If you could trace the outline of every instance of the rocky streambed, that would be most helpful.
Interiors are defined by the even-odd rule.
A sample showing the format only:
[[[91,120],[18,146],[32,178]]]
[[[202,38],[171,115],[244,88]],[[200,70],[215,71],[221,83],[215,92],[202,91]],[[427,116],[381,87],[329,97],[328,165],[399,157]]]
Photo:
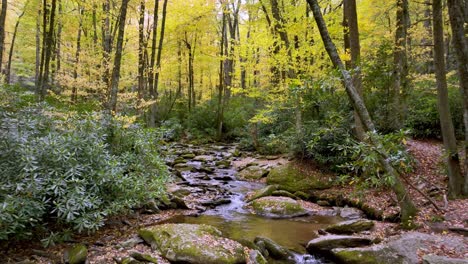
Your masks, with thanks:
[[[199,146],[176,144],[168,147],[166,161],[175,179],[168,186],[169,198],[150,202],[142,211],[156,216],[160,209],[178,208],[190,213],[174,213],[169,217],[141,226],[133,237],[117,245],[126,254],[113,257],[115,262],[124,264],[133,263],[197,263],[201,264],[238,263],[419,263],[422,249],[435,246],[448,248],[460,252],[466,251],[466,240],[459,237],[450,237],[410,232],[383,242],[370,234],[376,223],[367,219],[361,210],[345,207],[330,207],[326,201],[309,202],[308,190],[326,188],[327,182],[303,176],[288,165],[286,159],[275,156],[260,157],[255,154],[240,153],[235,145]],[[87,252],[78,244],[68,250],[65,261],[71,263],[83,263]],[[456,259],[442,259],[438,256],[424,255],[424,263],[468,263],[464,260]],[[96,261],[93,263],[110,263],[105,261]]]

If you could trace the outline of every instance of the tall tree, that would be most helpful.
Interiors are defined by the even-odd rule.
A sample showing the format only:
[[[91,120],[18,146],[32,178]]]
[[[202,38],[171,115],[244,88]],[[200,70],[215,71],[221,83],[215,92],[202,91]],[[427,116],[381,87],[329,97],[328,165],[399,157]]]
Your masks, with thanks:
[[[452,27],[453,43],[457,60],[459,78],[460,82],[460,88],[462,96],[464,111],[463,115],[465,132],[465,173],[464,194],[468,196],[468,123],[468,39],[465,34],[465,30],[466,21],[465,23],[464,5],[463,0],[448,0],[448,5],[451,29]]]
[[[407,77],[408,73],[407,50],[408,28],[409,23],[408,18],[409,18],[408,11],[408,0],[397,0],[396,24],[394,53],[393,54],[394,58],[393,83],[391,98],[391,112],[387,114],[390,122],[390,127],[393,129],[400,129],[402,126],[402,120],[405,114],[405,97],[403,94],[407,93],[408,85],[408,81]]]
[[[398,172],[391,166],[388,154],[383,147],[381,143],[375,135],[375,127],[373,122],[361,97],[355,88],[352,78],[348,71],[347,71],[329,34],[318,3],[317,0],[307,0],[313,13],[324,44],[328,54],[333,64],[341,73],[343,77],[347,94],[354,108],[358,113],[363,123],[365,131],[369,132],[369,140],[380,152],[379,160],[383,166],[385,170],[392,178],[393,183],[391,187],[396,195],[401,209],[401,219],[404,226],[409,227],[412,225],[412,219],[415,215],[417,211],[405,187],[401,181]]]
[[[81,48],[81,42],[83,27],[83,23],[84,9],[80,6],[78,6],[79,18],[79,25],[78,29],[76,45],[75,58],[75,63],[73,73],[73,77],[75,81],[72,88],[71,102],[76,103],[78,98],[78,94],[77,91],[78,87],[78,83],[76,81],[78,77],[78,71],[80,62]]]
[[[43,28],[46,29],[46,21],[50,22],[48,29],[49,30],[44,30],[43,35],[44,40],[43,45],[44,45],[42,59],[44,60],[41,63],[43,69],[39,84],[40,88],[40,92],[39,97],[41,101],[43,101],[47,93],[49,87],[49,83],[50,63],[54,46],[54,36],[55,20],[55,16],[57,4],[57,0],[52,0],[51,4],[50,15],[48,20],[46,14],[45,16]],[[48,1],[44,0],[44,5],[47,6],[47,2]],[[44,14],[48,13],[45,10]]]
[[[120,11],[118,27],[118,34],[117,39],[116,50],[114,60],[112,75],[110,82],[110,95],[108,101],[108,110],[116,112],[117,105],[117,101],[119,85],[120,78],[121,62],[122,58],[124,37],[127,12],[129,0],[122,0],[122,3]]]
[[[142,0],[140,3],[138,30],[139,39],[138,44],[138,98],[141,99],[145,96],[143,96],[145,89],[145,54],[146,48],[145,25],[145,2],[147,1]]]
[[[344,21],[346,34],[345,35],[345,43],[349,43],[349,51],[352,59],[346,62],[346,67],[352,72],[353,80],[354,85],[357,91],[361,96],[363,95],[362,86],[362,82],[360,66],[360,46],[359,31],[356,4],[356,0],[344,0]],[[356,111],[354,112],[355,126],[355,132],[358,139],[363,140],[365,136],[362,123]]]
[[[11,67],[14,50],[16,38],[17,36],[18,30],[21,20],[25,13],[27,5],[28,5],[29,1],[28,0],[24,6],[23,10],[19,16],[15,24],[15,25],[12,38],[9,52],[7,65],[6,72],[6,78],[5,80],[8,85],[10,83],[11,75]]]
[[[457,198],[463,195],[463,176],[461,172],[455,135],[449,104],[446,78],[445,71],[444,44],[443,25],[442,4],[441,0],[433,0],[432,4],[434,51],[434,62],[438,94],[438,101],[439,115],[444,145],[447,155],[447,159],[449,182],[449,189],[448,194],[449,198]]]
[[[7,0],[2,0],[2,4],[0,14],[0,74],[2,74],[3,59],[3,55],[5,47],[5,42],[6,30],[5,26],[6,18],[7,14],[8,2]]]

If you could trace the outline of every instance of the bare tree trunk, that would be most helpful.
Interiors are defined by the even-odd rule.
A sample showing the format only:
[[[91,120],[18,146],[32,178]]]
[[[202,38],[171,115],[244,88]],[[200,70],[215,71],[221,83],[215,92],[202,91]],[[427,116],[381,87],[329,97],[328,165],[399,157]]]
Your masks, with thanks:
[[[112,38],[110,20],[110,0],[105,0],[102,6],[103,8],[104,18],[102,22],[102,37],[103,59],[103,66],[104,70],[102,80],[108,90],[107,93],[108,97],[110,94],[110,66],[112,47]]]
[[[125,30],[125,26],[127,13],[127,9],[129,0],[122,0],[122,4],[120,12],[119,21],[117,41],[116,50],[114,61],[113,69],[112,73],[110,94],[108,106],[108,110],[116,112],[117,104],[117,100],[119,85],[120,76],[121,62],[123,50],[123,46]]]
[[[453,40],[453,44],[457,59],[458,69],[460,84],[460,89],[462,96],[464,112],[465,144],[465,172],[464,195],[468,195],[468,40],[465,34],[465,20],[463,8],[463,0],[448,0],[448,4],[451,28],[452,28]]]
[[[61,67],[61,42],[63,25],[62,21],[63,11],[63,5],[61,0],[58,0],[59,11],[58,12],[59,16],[57,30],[57,34],[55,42],[56,49],[55,52],[56,68],[53,75],[52,76],[53,83],[55,83],[56,77],[56,75],[60,73]]]
[[[402,120],[404,116],[405,101],[402,94],[407,92],[408,86],[408,82],[407,77],[408,73],[407,54],[407,40],[408,20],[407,22],[408,14],[408,0],[397,0],[396,29],[395,37],[394,58],[393,83],[391,98],[390,97],[391,105],[391,113],[388,113],[388,117],[390,122],[390,128],[394,130],[400,129],[402,126]]]
[[[156,61],[156,70],[155,74],[154,87],[156,94],[158,93],[159,75],[160,75],[161,59],[163,46],[165,31],[167,8],[168,0],[164,0],[162,13],[162,17],[161,24],[159,41],[158,50]]]
[[[27,1],[22,12],[18,18],[17,22],[16,22],[13,34],[11,43],[10,48],[9,54],[7,67],[6,72],[6,83],[9,84],[10,84],[11,74],[11,67],[14,50],[16,38],[18,30],[18,28],[20,24],[20,22],[25,13],[26,6],[28,5],[29,1]]]
[[[154,89],[154,76],[155,68],[156,56],[157,34],[157,27],[159,18],[158,14],[159,10],[159,0],[155,0],[154,12],[153,17],[154,15],[154,19],[152,27],[152,40],[151,53],[148,77],[148,83],[149,93],[153,100],[156,96]]]
[[[357,91],[361,97],[363,96],[362,85],[361,73],[360,68],[360,47],[359,32],[357,15],[356,4],[356,0],[344,0],[344,11],[345,23],[348,28],[349,47],[351,55],[351,59],[347,65],[348,70],[352,71],[353,82],[355,87]],[[355,132],[358,139],[362,141],[364,139],[365,135],[362,123],[357,112],[354,110],[355,128]]]
[[[441,129],[447,158],[449,182],[448,188],[449,190],[448,194],[449,198],[457,198],[462,196],[464,180],[461,171],[453,124],[449,106],[448,94],[445,71],[444,47],[443,24],[442,5],[441,0],[433,0],[432,9],[433,7],[433,27],[434,49],[434,62],[438,93],[438,98],[439,116],[441,125]]]
[[[76,81],[78,77],[78,70],[80,62],[81,43],[81,39],[83,28],[83,23],[84,9],[80,6],[78,7],[79,15],[79,26],[77,36],[76,49],[75,58],[75,62],[73,76],[75,81],[72,88],[72,92],[71,99],[72,103],[77,103],[78,95],[77,96],[77,91],[78,85]]]
[[[138,58],[138,99],[141,99],[145,96],[143,96],[145,88],[145,62],[144,53],[146,48],[145,45],[144,23],[145,21],[145,1],[143,0],[140,2],[139,19],[139,35]]]
[[[312,10],[325,47],[331,60],[336,68],[340,70],[344,79],[346,91],[351,102],[355,110],[358,112],[359,116],[363,123],[364,129],[369,132],[369,142],[375,146],[380,150],[380,161],[387,173],[391,176],[393,181],[392,188],[397,197],[401,211],[401,218],[402,224],[406,227],[412,227],[413,224],[412,219],[416,214],[417,210],[409,196],[405,186],[403,184],[397,171],[391,165],[387,154],[381,143],[376,136],[375,127],[364,103],[361,97],[354,86],[352,78],[348,71],[345,68],[338,54],[336,47],[330,37],[317,0],[307,0]]]
[[[224,60],[220,59],[219,70],[219,74],[218,95],[217,118],[217,136],[218,140],[222,140],[222,131],[224,119],[224,106],[223,102],[224,86]],[[220,53],[220,58],[223,58],[225,54],[224,52],[225,48],[225,45],[227,41],[226,31],[227,23],[226,13],[223,11],[221,26]]]
[[[3,55],[5,48],[5,34],[6,30],[5,26],[6,18],[7,14],[8,2],[7,0],[2,0],[2,5],[0,15],[0,75],[3,75],[2,71],[3,61]]]
[[[46,35],[46,39],[45,43],[46,45],[45,49],[44,64],[44,68],[43,77],[41,78],[40,89],[41,93],[40,94],[40,100],[43,101],[47,93],[48,88],[49,84],[49,80],[50,62],[52,54],[54,39],[54,32],[55,18],[56,6],[57,0],[52,0],[51,7],[49,22],[49,27]]]
[[[38,1],[38,7],[36,21],[36,30],[35,39],[36,43],[35,50],[36,51],[35,58],[35,89],[36,95],[39,95],[40,70],[41,60],[41,44],[40,40],[41,13],[41,3],[42,2]]]

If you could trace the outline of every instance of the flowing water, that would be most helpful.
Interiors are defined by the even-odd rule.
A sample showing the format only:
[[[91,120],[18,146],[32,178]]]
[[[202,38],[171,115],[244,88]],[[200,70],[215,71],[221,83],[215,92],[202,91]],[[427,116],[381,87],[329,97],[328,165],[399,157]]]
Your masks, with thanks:
[[[199,172],[183,171],[180,175],[186,180],[179,185],[196,186],[204,186],[208,188],[218,188],[222,190],[227,190],[226,197],[230,200],[229,204],[221,205],[203,212],[199,217],[181,215],[171,218],[166,222],[175,223],[208,224],[220,229],[224,235],[239,242],[252,241],[258,236],[266,237],[271,239],[280,245],[289,249],[295,253],[295,262],[307,264],[316,263],[332,263],[322,259],[306,254],[305,246],[307,242],[316,237],[316,231],[322,229],[331,224],[341,221],[342,219],[338,217],[328,216],[309,216],[286,219],[276,219],[268,218],[252,214],[245,207],[246,203],[244,198],[247,193],[264,187],[266,184],[252,182],[240,181],[235,178],[237,171],[233,168],[220,168],[214,165],[216,161],[225,158],[228,152],[212,151],[207,152],[214,157],[212,161],[205,163],[209,166],[213,165],[214,172],[209,178],[204,174]],[[202,162],[194,161],[190,161],[186,164],[199,169],[202,165]],[[277,262],[269,261],[269,263],[281,263]]]

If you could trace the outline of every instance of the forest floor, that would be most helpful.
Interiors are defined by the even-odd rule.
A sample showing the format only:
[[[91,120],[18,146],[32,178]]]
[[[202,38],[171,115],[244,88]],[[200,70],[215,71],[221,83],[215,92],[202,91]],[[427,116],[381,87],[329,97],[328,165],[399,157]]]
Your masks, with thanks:
[[[444,168],[442,157],[443,150],[441,141],[431,140],[409,140],[406,144],[415,161],[413,172],[403,175],[404,182],[418,210],[417,216],[414,221],[417,225],[416,231],[427,233],[436,233],[457,236],[468,236],[468,199],[446,200],[446,188],[448,181]],[[390,190],[362,190],[353,185],[337,186],[316,192],[316,198],[334,201],[344,201],[348,204],[359,204],[361,208],[372,212],[376,212],[377,218],[383,218],[391,221],[379,222],[372,236],[384,238],[406,232],[392,219],[399,218],[399,209],[395,194]],[[463,255],[457,254],[446,248],[431,248],[429,252],[420,252],[420,254],[431,254],[468,259],[468,251]],[[302,165],[306,167],[311,165]]]

